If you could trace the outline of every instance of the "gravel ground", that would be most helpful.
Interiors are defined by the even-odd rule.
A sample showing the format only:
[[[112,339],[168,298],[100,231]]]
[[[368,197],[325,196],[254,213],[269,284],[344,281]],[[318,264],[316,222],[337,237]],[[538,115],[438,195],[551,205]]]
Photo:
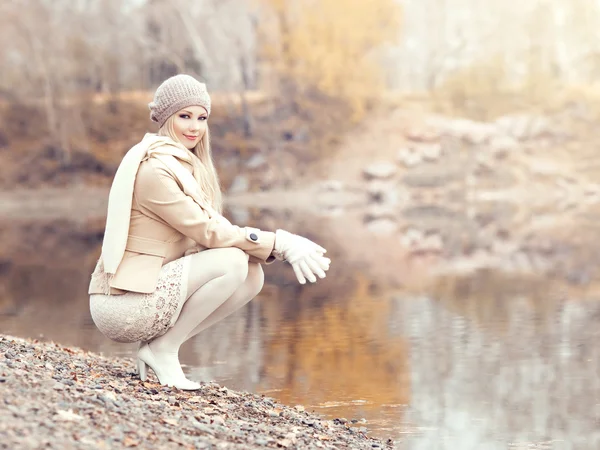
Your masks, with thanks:
[[[236,392],[212,383],[205,383],[200,391],[187,392],[161,386],[151,374],[147,382],[141,382],[135,374],[133,360],[124,358],[107,358],[75,348],[67,348],[54,343],[45,343],[0,335],[0,449],[31,449],[46,448],[69,449],[164,448],[207,449],[256,449],[271,448],[304,449],[358,449],[391,448],[392,444],[368,437],[365,429],[352,427],[343,419],[326,420],[314,414],[306,412],[302,406],[290,407],[282,405],[270,398],[244,392]]]

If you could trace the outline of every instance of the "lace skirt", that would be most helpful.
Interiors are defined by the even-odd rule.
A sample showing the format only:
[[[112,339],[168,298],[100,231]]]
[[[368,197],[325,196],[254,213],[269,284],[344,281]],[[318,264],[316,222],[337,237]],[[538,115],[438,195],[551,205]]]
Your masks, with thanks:
[[[185,256],[163,266],[160,272],[156,290],[148,294],[130,292],[120,295],[91,294],[90,299],[90,310],[92,318],[96,326],[106,337],[117,342],[126,343],[148,341],[165,333],[177,320],[187,296],[188,277],[190,261],[189,256]],[[93,277],[103,276],[108,277],[104,272],[100,261],[94,272]]]

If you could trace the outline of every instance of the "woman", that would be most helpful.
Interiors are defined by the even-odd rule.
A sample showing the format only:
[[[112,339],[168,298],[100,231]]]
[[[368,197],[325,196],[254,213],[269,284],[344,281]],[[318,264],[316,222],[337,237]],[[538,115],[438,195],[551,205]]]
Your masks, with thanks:
[[[147,366],[153,369],[161,384],[187,390],[199,389],[201,385],[186,378],[178,359],[179,348],[185,341],[226,317],[255,297],[262,289],[264,276],[261,264],[268,264],[277,259],[290,262],[300,284],[324,277],[330,263],[323,248],[305,238],[280,230],[273,232],[233,225],[221,215],[222,201],[218,178],[211,155],[207,122],[211,111],[211,101],[205,85],[188,75],[177,75],[162,82],[149,106],[151,119],[159,124],[158,134],[146,134],[142,141],[128,151],[118,169],[110,191],[107,220],[101,256],[92,276],[89,290],[91,315],[98,329],[109,338],[119,342],[140,342],[138,353],[138,369],[141,380],[146,380]]]

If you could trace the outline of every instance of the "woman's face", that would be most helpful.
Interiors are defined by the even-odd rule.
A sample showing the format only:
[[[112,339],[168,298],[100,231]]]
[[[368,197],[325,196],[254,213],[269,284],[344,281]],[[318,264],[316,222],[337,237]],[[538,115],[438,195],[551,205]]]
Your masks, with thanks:
[[[186,148],[191,149],[195,147],[202,138],[206,131],[208,115],[206,110],[200,106],[190,106],[181,110],[174,114],[173,126],[176,137]]]

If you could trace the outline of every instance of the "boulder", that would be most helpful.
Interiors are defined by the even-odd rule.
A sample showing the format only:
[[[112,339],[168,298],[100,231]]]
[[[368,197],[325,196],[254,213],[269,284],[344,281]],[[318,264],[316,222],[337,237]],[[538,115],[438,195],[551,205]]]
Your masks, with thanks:
[[[390,235],[396,232],[398,228],[398,224],[393,220],[389,218],[383,218],[370,221],[366,225],[367,230],[374,234],[379,235]]]
[[[397,168],[395,164],[385,161],[379,161],[372,164],[366,167],[363,171],[363,175],[367,180],[376,179],[389,179],[395,176],[397,172]]]
[[[257,169],[261,167],[266,165],[267,163],[266,157],[262,154],[260,153],[256,153],[246,162],[246,166],[250,169]]]
[[[413,228],[407,228],[402,234],[400,241],[403,246],[408,249],[412,249],[416,248],[420,246],[422,242],[424,237],[424,233],[420,230]]]
[[[327,192],[339,192],[343,190],[344,188],[344,183],[341,181],[337,180],[333,180],[329,179],[331,180],[326,180],[322,181],[319,185],[319,189],[322,191]]]
[[[366,190],[370,201],[374,202],[390,204],[395,204],[399,203],[401,197],[400,186],[399,186],[391,180],[386,180],[388,181],[374,179],[366,185]]]
[[[551,128],[550,122],[547,118],[540,116],[536,116],[524,114],[516,114],[514,115],[506,115],[499,118],[495,121],[496,127],[502,132],[518,140],[526,140],[533,139],[542,135],[550,132]]]
[[[237,194],[244,193],[248,192],[250,185],[249,178],[245,175],[237,175],[234,179],[228,191],[229,194]]]
[[[437,130],[429,128],[413,128],[406,131],[406,136],[409,140],[417,142],[434,142],[440,139],[440,135]]]
[[[498,157],[502,157],[519,147],[518,141],[512,137],[507,135],[499,135],[492,138],[489,143],[488,147],[493,156]]]
[[[419,152],[414,149],[415,148],[409,147],[411,148],[403,148],[398,152],[397,161],[401,164],[408,168],[416,167],[423,162],[423,155]]]
[[[440,143],[432,143],[430,144],[425,144],[417,147],[417,151],[420,153],[425,161],[436,161],[441,157],[442,153],[442,147]]]
[[[474,121],[469,119],[459,118],[450,118],[442,116],[432,116],[427,120],[428,125],[435,127],[441,134],[452,136],[473,144],[481,144],[486,142],[498,133],[496,125],[490,123]]]

